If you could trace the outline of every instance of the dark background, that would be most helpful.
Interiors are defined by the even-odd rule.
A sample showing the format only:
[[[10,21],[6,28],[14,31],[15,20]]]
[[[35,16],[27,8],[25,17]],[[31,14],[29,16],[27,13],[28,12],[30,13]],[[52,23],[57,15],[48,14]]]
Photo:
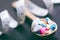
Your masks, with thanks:
[[[0,40],[60,40],[60,4],[54,4],[54,8],[53,13],[52,11],[50,15],[46,15],[49,16],[51,19],[52,17],[52,21],[53,20],[57,23],[58,27],[58,28],[57,32],[53,35],[51,35],[47,37],[41,37],[37,36],[31,32],[31,26],[32,20],[30,20],[27,16],[25,22],[23,25],[18,25],[18,27],[14,29],[10,29],[9,31],[4,34],[0,36]],[[17,20],[16,10],[13,8],[12,9],[11,3],[16,0],[0,0],[0,12],[6,9],[7,9],[11,16],[16,20]],[[40,2],[39,1],[39,0],[36,1],[38,2],[37,3],[40,7],[41,4],[42,6],[42,3]],[[46,8],[46,5],[45,7],[43,3],[43,5],[42,7]],[[35,0],[31,0],[35,2],[36,2]],[[1,23],[0,21],[0,25],[1,27]],[[40,5],[38,4],[39,3],[41,3]]]

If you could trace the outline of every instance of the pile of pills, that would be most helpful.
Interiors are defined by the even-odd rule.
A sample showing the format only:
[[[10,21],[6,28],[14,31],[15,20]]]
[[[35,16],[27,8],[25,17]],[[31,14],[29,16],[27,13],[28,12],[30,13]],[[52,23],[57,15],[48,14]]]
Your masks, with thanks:
[[[56,24],[54,24],[54,22],[51,19],[49,19],[49,17],[46,17],[45,19],[39,21],[42,21],[42,23],[38,24],[38,26],[36,26],[36,28],[34,27],[33,30],[36,30],[36,31],[34,31],[34,33],[39,34],[42,36],[50,34],[52,32],[56,29]],[[37,28],[38,30],[36,30]],[[34,29],[35,28],[35,29]]]

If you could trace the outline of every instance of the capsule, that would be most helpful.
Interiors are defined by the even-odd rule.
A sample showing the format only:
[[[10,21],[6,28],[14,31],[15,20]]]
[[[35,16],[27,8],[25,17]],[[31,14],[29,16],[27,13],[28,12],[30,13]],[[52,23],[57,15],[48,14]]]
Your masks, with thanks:
[[[40,34],[44,34],[46,31],[46,27],[42,27],[40,30]]]
[[[51,30],[54,30],[56,26],[55,24],[52,24],[50,27]]]

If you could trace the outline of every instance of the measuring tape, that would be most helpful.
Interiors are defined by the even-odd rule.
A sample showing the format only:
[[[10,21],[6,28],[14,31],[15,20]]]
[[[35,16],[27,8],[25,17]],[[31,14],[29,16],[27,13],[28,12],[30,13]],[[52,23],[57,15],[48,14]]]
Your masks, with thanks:
[[[0,29],[2,29],[2,33],[6,33],[10,28],[16,28],[18,24],[18,22],[11,17],[7,10],[5,10],[1,12],[0,15],[2,24],[2,28]]]
[[[53,3],[50,0],[42,0],[45,4],[47,8],[47,9],[44,9],[44,8],[40,7],[29,0],[20,0],[16,2],[16,5],[14,3],[15,7],[13,7],[17,9],[17,14],[20,14],[20,15],[18,15],[19,18],[22,18],[22,21],[24,21],[25,18],[25,16],[23,16],[23,15],[25,15],[29,17],[33,20],[33,22],[32,22],[32,28],[31,28],[32,31],[32,28],[36,27],[38,31],[38,27],[36,27],[36,25],[38,25],[38,23],[41,23],[42,21],[39,20],[40,19],[33,15],[34,14],[38,16],[46,16],[48,13],[52,12],[53,9]],[[50,33],[48,33],[49,36],[50,34],[54,33],[57,30],[57,25],[56,25],[56,30],[53,31],[50,31]],[[22,15],[23,16],[23,18],[22,17],[20,17],[21,14],[24,14]],[[29,12],[24,13],[26,11],[27,8],[27,11],[29,11]],[[34,23],[34,21],[37,22],[37,24]],[[47,36],[47,35],[41,35],[41,36]],[[47,22],[50,23],[51,21]],[[35,29],[34,32],[36,31]],[[34,18],[36,19],[34,20]],[[21,22],[19,19],[20,22]],[[54,28],[51,28],[54,29]],[[21,10],[21,9],[23,9]],[[29,12],[31,12],[29,13]],[[31,14],[31,13],[33,13]],[[33,27],[33,26],[35,26]],[[46,14],[45,13],[46,13]],[[24,18],[24,19],[23,18]],[[36,20],[36,21],[35,20]],[[54,22],[55,23],[55,22]],[[33,23],[34,23],[34,24]],[[45,28],[44,28],[45,29]],[[42,29],[43,30],[43,29]],[[33,32],[33,31],[32,32]],[[40,35],[40,34],[39,35]]]
[[[55,4],[60,4],[60,0],[50,0]]]
[[[45,16],[49,13],[47,12],[51,12],[53,9],[53,3],[49,0],[50,1],[46,0],[43,0],[43,1],[46,5],[47,9],[45,9],[43,8],[38,6],[29,0],[18,0],[16,4],[17,15],[19,24],[23,24],[25,20],[25,13],[24,15],[25,9],[26,9],[32,13],[38,16]]]
[[[47,8],[48,9],[45,9],[41,7],[40,7],[29,0],[24,1],[27,3],[25,4],[28,10],[32,13],[38,16],[45,16],[49,13],[47,12],[51,12],[53,9],[53,2],[52,4],[51,0],[41,0],[44,2],[42,3],[46,3],[45,4]]]
[[[53,3],[50,0],[42,0],[45,4],[47,8],[47,9],[44,9],[44,8],[40,7],[29,0],[25,0],[21,2],[21,0],[19,0],[18,4],[17,4],[18,6],[16,7],[17,8],[21,6],[20,4],[24,5],[22,3],[25,2],[25,6],[30,12],[38,16],[46,16],[48,14],[48,12],[51,12],[53,10]],[[19,5],[20,5],[20,6]]]
[[[24,11],[25,13],[25,7],[24,2],[25,4],[24,0],[21,0],[16,3],[16,4],[17,16],[18,22],[19,24],[23,24],[25,20],[25,16]],[[20,4],[20,2],[21,2],[21,3]]]

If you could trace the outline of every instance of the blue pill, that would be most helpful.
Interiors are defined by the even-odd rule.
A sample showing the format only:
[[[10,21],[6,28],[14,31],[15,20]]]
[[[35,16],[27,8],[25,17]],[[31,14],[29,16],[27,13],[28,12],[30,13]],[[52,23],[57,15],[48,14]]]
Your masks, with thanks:
[[[45,24],[41,24],[42,27],[46,27],[46,25]]]
[[[49,17],[46,17],[46,21],[48,22],[49,21]]]
[[[53,24],[49,27],[53,30],[54,30],[56,26],[57,25]]]

